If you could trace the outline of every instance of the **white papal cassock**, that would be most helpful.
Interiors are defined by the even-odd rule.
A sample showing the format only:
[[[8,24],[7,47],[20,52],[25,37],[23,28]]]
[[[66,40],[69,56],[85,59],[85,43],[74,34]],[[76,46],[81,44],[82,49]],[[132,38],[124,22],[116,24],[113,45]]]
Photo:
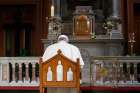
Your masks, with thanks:
[[[63,55],[76,62],[77,58],[81,59],[80,60],[80,66],[83,67],[84,63],[79,50],[76,46],[70,44],[65,41],[58,41],[60,42],[51,45],[47,47],[44,54],[42,58],[43,58],[43,62],[49,59],[55,55],[56,55],[58,50],[60,49],[61,50]]]
[[[59,36],[58,41],[58,43],[53,44],[47,47],[44,53],[42,58],[43,60],[43,62],[51,58],[56,55],[58,50],[60,49],[61,50],[63,55],[75,62],[77,61],[77,58],[79,58],[80,62],[81,69],[84,65],[84,63],[82,58],[81,55],[79,48],[73,45],[68,43],[68,37],[64,35],[60,35],[62,36]],[[76,93],[76,90],[73,88],[47,88],[47,93]],[[62,39],[62,40],[59,38],[64,38],[65,40]],[[71,72],[70,74],[72,75]]]

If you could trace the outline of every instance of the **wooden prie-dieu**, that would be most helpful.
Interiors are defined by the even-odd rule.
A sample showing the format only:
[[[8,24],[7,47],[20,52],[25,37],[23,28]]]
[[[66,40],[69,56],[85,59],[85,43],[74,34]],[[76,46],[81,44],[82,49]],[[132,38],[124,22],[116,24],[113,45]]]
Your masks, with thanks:
[[[40,93],[44,93],[45,92],[45,88],[53,87],[54,88],[75,88],[77,93],[79,93],[80,83],[79,81],[80,71],[79,59],[77,59],[77,62],[75,62],[70,59],[66,57],[62,54],[61,50],[58,50],[56,55],[46,61],[43,62],[41,57],[40,59],[40,86],[39,84],[40,88]],[[57,73],[61,70],[56,70],[59,68],[58,65],[61,65],[62,69],[61,74],[60,73]],[[69,72],[71,76],[68,76],[68,74]],[[58,74],[60,74],[59,77],[58,78]],[[60,76],[61,75],[62,75],[62,77]]]

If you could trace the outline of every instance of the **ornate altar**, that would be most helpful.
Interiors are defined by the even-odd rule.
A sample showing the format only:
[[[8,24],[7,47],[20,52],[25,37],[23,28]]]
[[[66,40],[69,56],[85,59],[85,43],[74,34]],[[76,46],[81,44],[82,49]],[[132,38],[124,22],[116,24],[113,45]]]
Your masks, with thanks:
[[[93,14],[92,7],[90,6],[77,6],[75,12],[74,11],[73,24],[73,35],[74,39],[90,39],[91,37],[94,33],[95,32],[94,29],[95,22]]]

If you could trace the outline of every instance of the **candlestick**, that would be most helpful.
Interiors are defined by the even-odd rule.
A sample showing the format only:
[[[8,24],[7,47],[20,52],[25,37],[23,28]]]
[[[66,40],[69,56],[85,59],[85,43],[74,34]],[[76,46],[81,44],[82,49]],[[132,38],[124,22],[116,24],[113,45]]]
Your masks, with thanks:
[[[55,16],[54,15],[54,6],[52,4],[51,9],[51,17]]]

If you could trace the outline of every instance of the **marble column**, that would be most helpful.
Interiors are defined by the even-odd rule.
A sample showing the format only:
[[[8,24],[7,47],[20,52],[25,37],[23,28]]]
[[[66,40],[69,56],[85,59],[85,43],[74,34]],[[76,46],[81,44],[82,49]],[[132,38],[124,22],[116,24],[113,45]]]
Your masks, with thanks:
[[[127,63],[127,79],[129,82],[130,78],[130,63]]]
[[[112,76],[113,74],[112,79],[114,83],[117,81],[117,67],[116,63],[112,63]]]
[[[112,4],[113,6],[112,7],[113,9],[111,18],[113,22],[114,20],[114,24],[115,23],[113,28],[110,34],[111,36],[109,37],[114,38],[123,38],[122,29],[122,24],[119,22],[121,22],[120,17],[120,0],[112,0]],[[116,36],[118,37],[115,37]]]
[[[119,81],[120,79],[120,83],[123,83],[124,78],[123,69],[123,63],[120,63],[119,65],[120,71],[119,72],[120,76]]]
[[[22,65],[23,64],[19,63],[19,73],[18,71],[19,75],[19,80],[17,81],[21,82],[22,80]]]
[[[25,63],[26,69],[26,73],[25,80],[28,81],[29,79],[29,64],[27,63]]]
[[[36,78],[35,73],[35,63],[32,63],[32,81],[35,81]]]
[[[112,3],[113,7],[113,12],[112,16],[116,18],[118,18],[120,15],[120,0],[114,0],[112,1],[113,5]]]

